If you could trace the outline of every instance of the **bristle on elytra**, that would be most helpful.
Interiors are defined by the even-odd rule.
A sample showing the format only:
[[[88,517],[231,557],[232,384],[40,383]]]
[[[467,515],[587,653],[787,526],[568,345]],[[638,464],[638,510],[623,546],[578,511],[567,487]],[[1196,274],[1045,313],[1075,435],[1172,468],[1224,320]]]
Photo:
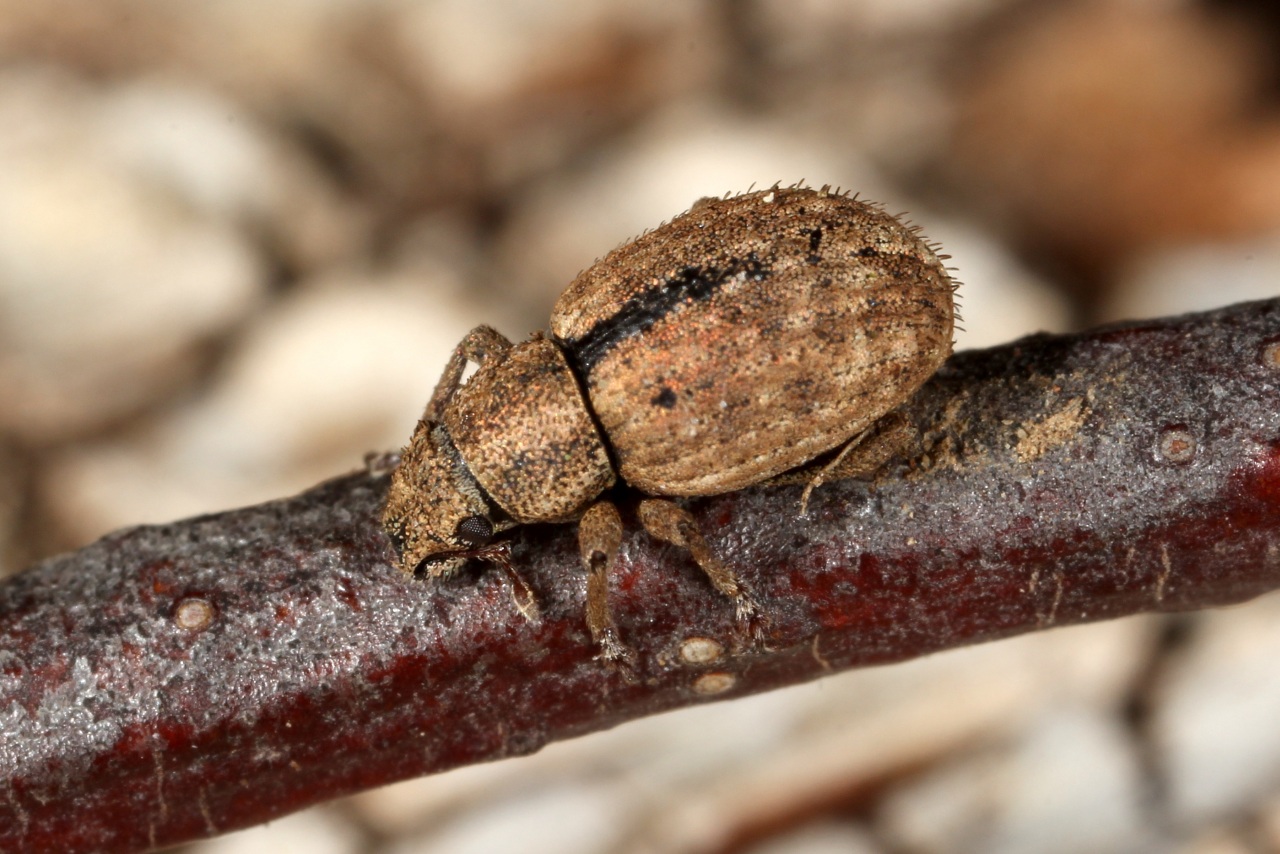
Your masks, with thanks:
[[[766,190],[759,190],[756,182],[752,182],[744,192],[727,191],[719,197],[711,196],[698,199],[686,210],[618,243],[606,255],[596,257],[591,266],[577,271],[574,280],[578,279],[611,254],[670,225],[674,221],[692,213],[705,201],[728,201],[757,193],[764,194],[770,191],[784,190],[807,190],[852,201],[891,217],[912,236],[917,238],[941,261],[951,260],[953,256],[941,252],[942,242],[928,239],[924,234],[924,227],[910,220],[907,210],[889,214],[884,203],[863,198],[860,191],[844,188],[839,185],[824,184],[816,189],[808,186],[807,179],[802,178],[785,186],[782,181],[776,181]],[[956,273],[956,267],[943,266],[948,273]],[[953,283],[952,288],[953,294],[957,289],[957,284]]]

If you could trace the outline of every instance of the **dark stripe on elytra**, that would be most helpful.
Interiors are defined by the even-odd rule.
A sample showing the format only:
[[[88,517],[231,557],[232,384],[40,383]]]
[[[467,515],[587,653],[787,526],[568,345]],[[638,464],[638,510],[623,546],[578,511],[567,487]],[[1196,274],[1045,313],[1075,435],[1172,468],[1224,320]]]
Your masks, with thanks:
[[[690,266],[683,269],[658,286],[649,288],[624,302],[615,313],[599,322],[581,337],[561,342],[579,376],[585,380],[593,369],[621,342],[646,332],[682,304],[705,301],[738,275],[744,273],[753,281],[764,281],[772,271],[753,253],[743,259],[734,261],[723,268]]]

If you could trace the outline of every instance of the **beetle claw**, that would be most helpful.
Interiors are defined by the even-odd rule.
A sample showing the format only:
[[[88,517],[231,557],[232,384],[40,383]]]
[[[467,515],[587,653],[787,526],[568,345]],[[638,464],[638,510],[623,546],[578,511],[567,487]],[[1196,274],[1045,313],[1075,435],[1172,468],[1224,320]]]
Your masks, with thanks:
[[[598,639],[599,650],[594,658],[621,675],[628,683],[635,684],[639,681],[637,668],[638,662],[638,657],[635,651],[618,638],[616,632],[608,631]]]
[[[737,624],[747,637],[747,648],[751,651],[766,652],[770,650],[766,642],[770,621],[747,588],[743,585],[740,593],[735,599],[735,615]]]
[[[747,621],[747,631],[750,642],[750,647],[752,651],[764,653],[772,650],[767,641],[770,621],[763,613],[754,613]]]

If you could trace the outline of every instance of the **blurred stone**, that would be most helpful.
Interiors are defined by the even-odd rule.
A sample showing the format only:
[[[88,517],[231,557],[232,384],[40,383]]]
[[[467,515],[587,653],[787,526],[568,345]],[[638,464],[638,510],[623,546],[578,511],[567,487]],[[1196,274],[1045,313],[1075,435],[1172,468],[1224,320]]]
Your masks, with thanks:
[[[850,823],[823,822],[807,824],[798,829],[778,836],[756,845],[744,849],[744,854],[874,854],[882,850],[866,831]]]
[[[971,69],[957,80],[959,111],[954,158],[945,165],[959,184],[1039,254],[1095,276],[1105,274],[1135,251],[1171,243],[1241,237],[1275,231],[1280,224],[1280,124],[1259,109],[1268,53],[1259,30],[1207,10],[1203,4],[1089,1],[1027,8],[1006,25],[987,27],[994,36],[971,46]]]
[[[51,0],[35,4],[19,0],[0,0],[0,53],[12,58],[56,61],[87,76],[119,78],[143,76],[196,81],[227,96],[263,120],[277,123],[323,156],[338,175],[369,197],[379,216],[390,217],[407,207],[415,208],[454,196],[475,179],[475,169],[458,169],[468,158],[440,127],[418,86],[412,85],[397,38],[399,0],[275,0],[267,5],[253,0],[220,0],[216,3],[185,2],[156,4],[150,0],[101,0],[87,5],[77,0]]]
[[[536,754],[517,761],[473,766],[436,776],[412,780],[358,796],[352,801],[363,817],[384,832],[400,832],[418,825],[436,822],[461,809],[480,809],[484,801],[503,800],[555,780],[580,778],[586,769],[599,783],[618,783],[629,793],[630,825],[642,828],[646,804],[657,798],[673,797],[738,764],[744,756],[768,756],[783,748],[788,733],[798,727],[815,699],[815,686],[803,686],[787,691],[746,698],[741,702],[700,707],[635,721],[589,737],[551,744]]]
[[[689,776],[653,786],[656,796],[643,840],[654,850],[714,850],[743,834],[743,827],[768,827],[788,816],[812,812],[816,805],[829,804],[833,793],[858,791],[978,745],[1008,730],[1035,726],[1034,722],[1064,705],[1090,709],[1114,709],[1146,656],[1155,622],[1138,619],[1072,628],[942,653],[884,668],[874,668],[787,690],[795,723],[772,750],[746,741],[739,749],[694,770],[698,757],[692,747],[678,759],[690,767]],[[723,707],[722,718],[750,712],[750,704],[766,698],[749,698]],[[661,757],[645,775],[663,780],[662,765],[677,760]],[[723,722],[701,736],[708,744],[720,741]]]
[[[955,335],[957,350],[995,346],[1035,332],[1063,333],[1072,329],[1072,312],[1067,298],[1021,264],[1005,247],[968,225],[926,215],[911,218],[922,226],[928,238],[941,244],[941,252],[952,257],[946,262],[960,286],[956,296],[960,319]]]
[[[571,3],[543,3],[532,0],[441,0],[431,3],[401,2],[392,32],[411,77],[424,92],[449,133],[477,148],[483,163],[476,178],[497,192],[568,163],[584,149],[593,153],[600,138],[665,103],[712,86],[724,62],[725,38],[711,4],[660,2],[633,4],[604,0],[577,0]]]
[[[351,822],[331,808],[319,807],[284,817],[264,825],[193,844],[182,849],[187,854],[263,854],[267,852],[305,852],[309,854],[360,854],[367,849],[360,832]]]
[[[999,813],[988,843],[978,849],[995,853],[1003,852],[1128,852],[1154,847],[1148,829],[1149,817],[1141,810],[1145,791],[1133,743],[1114,709],[1060,709],[1040,719],[1019,744],[1006,771]]]
[[[1113,289],[1102,303],[1098,319],[1103,322],[1204,311],[1239,302],[1276,297],[1280,280],[1280,238],[1272,237],[1258,241],[1169,247],[1142,254],[1124,267]]]
[[[799,126],[861,154],[885,171],[903,175],[908,186],[929,182],[920,178],[922,169],[938,159],[951,133],[953,96],[947,91],[956,67],[954,41],[967,38],[996,7],[1010,5],[1009,0],[920,0],[906,4],[897,0],[865,0],[855,3],[805,0],[752,0],[735,6],[735,28],[739,33],[739,62],[726,82],[735,96],[751,104],[766,104],[774,125]]]
[[[425,86],[454,112],[477,122],[482,111],[515,106],[529,97],[547,99],[576,88],[584,93],[612,82],[616,96],[629,97],[626,84],[686,88],[706,83],[715,61],[715,46],[705,43],[713,34],[704,4],[672,3],[625,4],[606,0],[576,0],[572,3],[550,4],[527,0],[439,0],[430,4],[404,3],[399,30]],[[699,50],[687,50],[688,45],[697,43]]]
[[[445,773],[412,779],[354,795],[348,802],[356,814],[378,832],[388,837],[413,833],[421,828],[435,826],[449,817],[470,810],[482,809],[484,804],[516,796],[523,786],[536,779],[549,780],[573,776],[572,757],[588,758],[574,748],[581,742],[557,742],[515,764],[526,766],[517,769],[507,762],[486,763],[461,767]]]
[[[174,195],[209,218],[236,223],[268,243],[292,269],[304,271],[347,260],[366,240],[364,219],[342,201],[306,153],[269,130],[240,105],[202,89],[165,78],[151,78],[125,84],[104,93],[96,107],[96,133],[105,151],[138,178]]]
[[[787,185],[805,179],[814,185],[829,184],[852,188],[879,202],[887,199],[865,167],[824,140],[796,136],[787,129],[733,115],[709,103],[685,103],[666,110],[628,138],[619,141],[587,167],[573,175],[559,176],[523,196],[502,238],[500,279],[511,283],[512,291],[529,296],[548,308],[577,273],[616,246],[686,210],[701,197],[736,193],[781,182]]]
[[[466,300],[476,307],[475,322],[488,324],[500,328],[513,340],[519,340],[535,330],[545,330],[549,322],[549,306],[526,298],[520,291],[520,284],[493,274],[494,254],[490,234],[473,220],[453,210],[418,217],[405,224],[396,243],[388,252],[388,261],[393,268],[416,271],[427,281],[437,278],[435,271],[441,269],[449,270],[455,279],[466,283]]]
[[[389,854],[492,854],[496,852],[519,852],[523,854],[592,854],[614,850],[628,829],[626,818],[626,793],[618,786],[585,780],[581,783],[539,784],[509,799],[493,801],[481,809],[455,816],[423,837],[405,839],[388,847]]]
[[[1280,655],[1280,598],[1272,595],[1243,606],[1207,612],[1199,616],[1193,642],[1170,663],[1165,681],[1158,686],[1153,729],[1163,769],[1167,777],[1172,814],[1189,823],[1201,823],[1229,818],[1249,809],[1250,805],[1280,788],[1280,675],[1275,663]]]
[[[145,405],[191,377],[200,347],[254,309],[262,295],[267,271],[253,249],[232,224],[208,216],[183,196],[122,164],[106,151],[96,113],[102,93],[55,73],[13,69],[0,76],[0,185],[0,414],[0,429],[33,444],[47,443],[84,432]]]
[[[1176,849],[1181,854],[1258,854],[1260,849],[1254,844],[1248,831],[1219,827],[1210,827],[1194,835],[1190,841]],[[1276,850],[1274,844],[1271,848],[1261,849],[1268,851]]]
[[[1280,792],[1272,792],[1262,802],[1258,811],[1258,831],[1264,842],[1273,850],[1280,851]]]
[[[20,512],[22,508],[24,480],[23,469],[16,452],[0,441],[0,579],[20,569],[20,553],[21,533],[18,528]]]
[[[373,277],[357,275],[333,278],[328,285],[302,289],[261,317],[236,347],[206,395],[117,440],[68,449],[47,466],[40,481],[43,503],[72,543],[83,543],[117,527],[210,512],[290,494],[335,474],[361,467],[363,453],[401,447],[408,439],[449,355],[479,314],[440,270],[434,282],[406,276]]]
[[[778,44],[769,47],[786,51],[786,55],[821,54],[824,47],[831,49],[859,36],[885,38],[951,28],[979,17],[1004,4],[1007,0],[920,0],[906,4],[893,0],[864,0],[858,3],[845,3],[820,0],[754,0],[750,5]]]
[[[982,851],[996,818],[1003,771],[1009,760],[1006,754],[989,747],[932,767],[887,795],[878,807],[875,825],[892,845],[917,854],[964,854]]]
[[[713,84],[723,53],[714,8],[705,3],[626,4],[602,0],[552,4],[513,0],[445,0],[425,4],[410,0],[279,0],[267,5],[251,0],[222,0],[217,3],[156,4],[147,0],[102,0],[86,11],[77,0],[53,0],[39,4],[0,0],[0,49],[6,56],[56,58],[85,72],[123,76],[142,72],[201,79],[263,116],[275,118],[321,151],[360,194],[367,196],[380,225],[451,202],[473,202],[477,195],[499,195],[542,171],[562,165],[605,135],[657,104]]]
[[[882,808],[881,827],[895,846],[917,852],[987,852],[1013,854],[1037,854],[1155,850],[1142,805],[1145,790],[1133,746],[1113,710],[1064,705],[1036,719],[1006,751],[986,751],[934,770],[890,796]]]

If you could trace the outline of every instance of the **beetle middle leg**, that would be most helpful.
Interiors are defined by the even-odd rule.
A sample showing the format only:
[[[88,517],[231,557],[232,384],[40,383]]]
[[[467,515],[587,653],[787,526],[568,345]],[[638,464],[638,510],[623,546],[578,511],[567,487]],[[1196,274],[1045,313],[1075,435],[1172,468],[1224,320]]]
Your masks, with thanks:
[[[717,590],[734,601],[738,621],[748,626],[757,641],[761,630],[758,607],[753,596],[745,583],[716,557],[703,536],[694,518],[687,510],[666,499],[645,499],[639,504],[638,515],[645,530],[654,537],[687,549]]]
[[[430,422],[438,422],[442,420],[445,409],[462,383],[462,377],[468,362],[481,364],[489,357],[506,352],[513,346],[511,341],[491,327],[482,325],[476,327],[456,346],[426,407],[423,419]]]
[[[608,603],[608,574],[621,543],[623,528],[617,509],[609,501],[600,501],[590,507],[579,521],[578,536],[581,559],[588,572],[586,615],[589,630],[600,651],[598,657],[608,662],[618,664],[625,670],[634,665],[635,653],[621,639]]]

